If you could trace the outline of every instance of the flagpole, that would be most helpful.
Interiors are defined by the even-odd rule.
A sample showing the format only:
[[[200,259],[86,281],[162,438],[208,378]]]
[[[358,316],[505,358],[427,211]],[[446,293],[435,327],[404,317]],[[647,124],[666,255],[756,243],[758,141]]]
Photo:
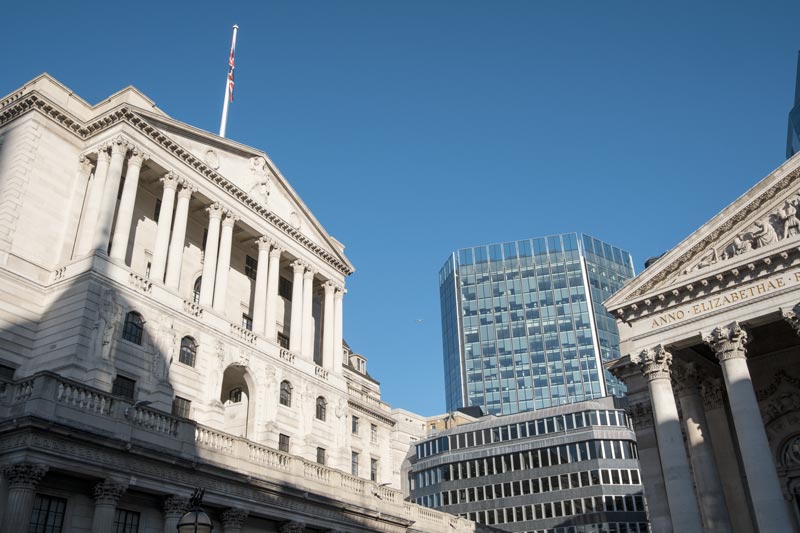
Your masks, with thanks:
[[[231,85],[230,80],[230,69],[234,67],[229,65],[229,70],[228,75],[226,78],[226,84],[225,95],[219,134],[221,137],[225,137],[229,102],[230,98]],[[234,53],[238,28],[238,25],[233,25],[233,34],[231,48],[231,54]]]

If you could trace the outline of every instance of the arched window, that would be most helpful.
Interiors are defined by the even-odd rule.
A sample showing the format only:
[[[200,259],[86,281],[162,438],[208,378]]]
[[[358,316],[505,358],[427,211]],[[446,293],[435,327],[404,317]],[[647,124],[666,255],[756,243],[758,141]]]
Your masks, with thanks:
[[[242,399],[243,389],[239,387],[230,390],[229,395],[229,400],[233,403],[241,403]]]
[[[282,381],[280,387],[280,404],[290,407],[291,406],[292,392],[292,385],[287,381]]]
[[[191,337],[187,336],[182,338],[179,358],[179,362],[192,367],[195,367],[197,346],[196,341]]]
[[[127,313],[122,333],[122,338],[138,345],[142,344],[143,329],[144,321],[139,313],[132,311]]]
[[[326,417],[327,402],[324,397],[321,396],[316,399],[316,417],[318,420],[325,421]]]
[[[202,276],[199,276],[195,282],[193,288],[193,303],[198,304],[200,303],[200,294],[202,282]]]

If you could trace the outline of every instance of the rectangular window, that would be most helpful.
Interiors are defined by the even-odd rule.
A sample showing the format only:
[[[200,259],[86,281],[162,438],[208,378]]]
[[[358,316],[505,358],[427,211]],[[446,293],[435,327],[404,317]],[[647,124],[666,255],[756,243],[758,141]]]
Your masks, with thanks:
[[[112,389],[112,394],[123,397],[130,400],[134,400],[135,387],[136,381],[122,376],[117,375],[113,382]]]
[[[61,533],[67,500],[62,498],[58,498],[40,494],[36,494],[29,524],[28,533]]]
[[[377,435],[378,437],[378,428],[376,424],[370,424],[370,434],[371,442],[376,444],[378,440]]]
[[[252,321],[252,317],[245,313],[243,313],[242,316],[242,328],[248,330],[248,331],[252,331],[253,324]]]
[[[374,482],[377,482],[378,472],[378,460],[374,458],[370,458],[370,480]]]
[[[140,513],[122,509],[117,509],[115,515],[115,533],[138,533],[139,529]]]
[[[283,348],[288,349],[289,347],[289,337],[279,332],[278,334],[277,332],[277,340],[279,345]]]
[[[278,292],[279,295],[287,300],[291,301],[292,295],[293,283],[288,279],[281,276],[279,279]]]
[[[246,254],[245,261],[245,275],[251,279],[255,281],[257,273],[258,263],[257,259],[250,256]]]
[[[0,378],[11,380],[14,378],[15,368],[5,365],[0,364]]]
[[[358,434],[359,428],[359,418],[356,416],[352,416],[351,425],[351,432],[354,434]]]
[[[317,463],[321,465],[325,465],[326,463],[326,452],[325,448],[317,447]]]
[[[286,453],[289,453],[290,443],[290,436],[283,434],[279,434],[279,450]]]
[[[172,415],[179,416],[185,418],[189,418],[190,413],[191,401],[182,397],[176,396],[173,401],[172,408]]]
[[[351,452],[351,474],[354,476],[358,476],[358,471],[359,453],[357,452]]]
[[[153,218],[155,222],[158,222],[159,220],[160,215],[161,205],[162,204],[161,199],[156,199],[154,213]]]

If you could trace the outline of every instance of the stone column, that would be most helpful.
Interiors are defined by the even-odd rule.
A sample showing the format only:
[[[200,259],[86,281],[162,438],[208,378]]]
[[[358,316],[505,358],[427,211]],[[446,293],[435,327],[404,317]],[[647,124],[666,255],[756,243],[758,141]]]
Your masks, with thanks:
[[[278,529],[279,533],[304,533],[305,529],[305,524],[301,522],[292,521],[290,522],[286,522],[281,524]]]
[[[717,465],[712,449],[712,436],[707,423],[700,394],[698,369],[694,363],[683,365],[677,365],[673,371],[675,385],[681,408],[690,460],[699,498],[699,503],[705,531],[722,533],[731,531],[731,525],[729,521]]]
[[[302,321],[303,315],[302,311],[303,303],[303,275],[305,271],[305,264],[298,260],[292,262],[293,274],[293,282],[292,299],[290,323],[290,345],[289,350],[296,354],[300,353],[302,338]]]
[[[106,533],[115,530],[114,523],[117,504],[120,498],[127,488],[109,479],[107,479],[97,484],[94,488],[95,506],[92,524],[92,533]]]
[[[87,254],[93,250],[94,242],[94,236],[98,229],[98,221],[103,195],[103,190],[109,166],[110,159],[107,145],[102,145],[98,148],[97,163],[93,177],[90,182],[81,223],[77,247],[77,253],[81,256]]]
[[[111,144],[111,157],[106,180],[103,189],[103,195],[98,220],[99,231],[96,234],[95,249],[107,253],[112,230],[113,219],[116,208],[117,200],[124,161],[128,150],[128,143],[118,136]]]
[[[204,253],[204,260],[202,274],[200,297],[200,304],[204,306],[211,306],[213,301],[220,230],[220,223],[223,211],[219,204],[215,203],[207,208],[209,220]]]
[[[332,357],[333,372],[337,375],[341,375],[343,371],[343,317],[342,313],[343,309],[343,297],[347,290],[340,286],[336,288],[334,295],[334,314],[333,337],[333,359]]]
[[[195,188],[191,185],[184,181],[178,195],[178,199],[175,214],[175,218],[169,247],[166,279],[165,283],[167,287],[178,290],[179,286],[185,242],[185,237],[188,220],[189,207],[192,194],[195,192]]]
[[[334,299],[335,285],[330,281],[326,281],[323,286],[324,290],[323,329],[322,361],[323,367],[330,371],[334,370],[333,359],[333,353],[334,347],[333,343],[334,335]]]
[[[302,329],[301,352],[303,357],[312,362],[314,358],[313,348],[314,344],[314,331],[312,311],[313,311],[313,293],[314,271],[308,268],[303,276]]]
[[[175,200],[175,194],[178,186],[179,180],[176,174],[169,172],[160,180],[163,184],[163,191],[156,236],[150,273],[150,278],[162,283],[164,279],[172,220]]]
[[[8,497],[3,522],[0,531],[7,532],[23,532],[28,530],[35,494],[36,486],[46,474],[49,467],[43,464],[23,463],[4,466],[3,475],[8,483]]]
[[[253,327],[255,334],[264,335],[265,331],[265,318],[267,302],[267,288],[269,263],[271,240],[264,236],[257,240],[258,249],[257,268],[254,291],[253,302]]]
[[[659,345],[654,348],[630,356],[631,361],[638,365],[648,384],[659,451],[672,524],[675,530],[684,533],[701,533],[703,529],[694,490],[684,446],[676,404],[670,381],[670,369],[672,362],[672,355]]]
[[[234,508],[229,508],[222,513],[223,533],[241,533],[244,522],[248,515],[248,511]]]
[[[747,364],[745,347],[749,337],[736,321],[726,327],[717,327],[704,339],[714,352],[721,365],[742,461],[745,471],[757,529],[764,532],[793,531],[794,526],[782,493]]]
[[[138,150],[133,149],[132,154],[128,161],[127,169],[113,234],[110,257],[123,262],[125,261],[130,234],[141,166],[148,157]]]
[[[283,249],[274,245],[269,254],[269,264],[267,286],[265,329],[266,338],[272,341],[277,341],[277,312],[279,301],[278,287],[280,272],[280,259]]]
[[[222,221],[222,225],[218,258],[215,283],[213,309],[218,312],[224,315],[226,310],[227,302],[227,293],[228,277],[230,266],[232,243],[232,235],[234,226],[238,218],[233,215],[231,211],[226,211],[225,217]]]
[[[701,380],[701,391],[709,432],[713,436],[712,448],[717,463],[728,512],[733,529],[737,533],[754,533],[753,522],[745,490],[746,481],[742,475],[736,453],[724,403],[724,386],[720,379],[713,378]]]
[[[189,500],[186,498],[175,496],[170,496],[164,500],[163,513],[164,518],[163,531],[165,533],[172,533],[177,531],[177,526],[181,518],[189,509]]]

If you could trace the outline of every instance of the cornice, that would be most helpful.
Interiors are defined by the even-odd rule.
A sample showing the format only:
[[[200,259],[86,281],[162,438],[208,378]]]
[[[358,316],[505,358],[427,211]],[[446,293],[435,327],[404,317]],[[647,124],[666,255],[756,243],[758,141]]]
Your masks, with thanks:
[[[111,110],[89,123],[84,123],[75,116],[65,112],[58,106],[36,91],[20,96],[18,92],[3,100],[4,106],[0,106],[0,127],[17,118],[31,111],[35,111],[50,119],[83,140],[87,140],[93,136],[119,123],[126,123],[147,137],[195,171],[225,191],[262,218],[266,220],[287,237],[299,244],[343,274],[348,276],[354,271],[348,265],[312,241],[289,223],[254,200],[244,191],[147,122],[128,105],[122,105]]]
[[[396,421],[390,417],[367,407],[363,405],[358,402],[348,398],[348,405],[352,408],[379,420],[385,423],[390,426],[396,425]]]

